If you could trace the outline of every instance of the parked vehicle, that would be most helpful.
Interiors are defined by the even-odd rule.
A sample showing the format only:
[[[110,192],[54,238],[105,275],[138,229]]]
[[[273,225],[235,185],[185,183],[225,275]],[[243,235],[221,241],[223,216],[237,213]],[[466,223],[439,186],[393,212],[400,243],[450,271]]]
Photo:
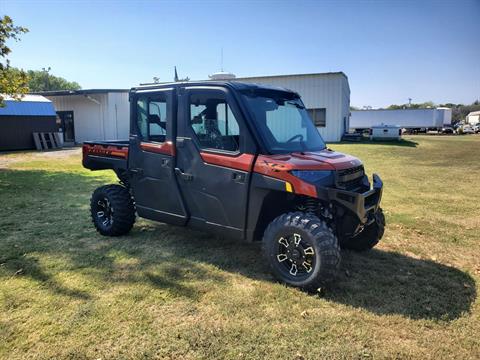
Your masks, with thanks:
[[[462,133],[465,134],[474,134],[475,132],[473,128],[470,125],[466,125],[462,127]]]
[[[85,142],[83,146],[83,165],[90,170],[114,169],[121,184],[102,186],[95,190],[91,199],[91,217],[98,232],[103,235],[118,236],[129,232],[135,222],[135,212],[143,218],[205,230],[248,241],[262,240],[265,257],[276,277],[285,283],[311,290],[333,281],[340,265],[340,247],[356,250],[368,250],[375,246],[384,235],[385,219],[380,205],[383,183],[375,173],[371,185],[359,159],[327,148],[298,95],[288,90],[234,82],[218,82],[209,81],[156,85],[133,88],[130,93],[131,113],[131,133],[129,141]]]
[[[450,126],[444,125],[441,130],[441,133],[444,134],[453,134],[454,132],[454,128]]]
[[[385,141],[392,140],[401,140],[402,130],[399,126],[391,125],[386,125],[382,124],[374,126],[370,129],[370,140],[381,140]]]
[[[473,129],[475,133],[480,133],[480,123],[478,123],[474,125]]]

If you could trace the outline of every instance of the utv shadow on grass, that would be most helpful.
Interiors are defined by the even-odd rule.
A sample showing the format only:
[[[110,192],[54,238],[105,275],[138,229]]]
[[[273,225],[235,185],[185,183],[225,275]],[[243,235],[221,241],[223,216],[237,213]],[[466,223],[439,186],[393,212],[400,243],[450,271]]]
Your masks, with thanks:
[[[469,275],[453,267],[449,267],[429,260],[417,259],[393,252],[388,252],[374,249],[368,252],[360,252],[342,251],[342,268],[336,282],[322,293],[322,298],[347,305],[368,310],[379,315],[396,314],[415,319],[431,319],[449,321],[459,317],[465,312],[469,312],[471,306],[476,298],[476,288],[474,279]],[[260,247],[220,238],[215,238],[185,229],[180,228],[174,232],[178,235],[178,243],[169,242],[168,248],[178,256],[197,262],[209,263],[226,271],[238,273],[258,280],[275,281],[268,268],[262,259]],[[162,224],[154,232],[159,232],[158,238],[161,242]]]
[[[135,226],[129,235],[116,238],[102,237],[93,230],[88,209],[85,205],[88,201],[92,189],[105,180],[86,176],[80,173],[1,170],[0,175],[0,195],[4,212],[0,220],[0,281],[17,276],[30,278],[39,286],[61,296],[66,296],[85,301],[95,301],[95,292],[120,283],[144,284],[166,292],[170,298],[185,297],[194,300],[199,298],[212,287],[229,287],[229,277],[222,272],[238,273],[249,278],[266,281],[274,281],[262,256],[260,244],[250,244],[217,237],[184,228],[142,221]],[[395,314],[415,319],[453,320],[469,310],[476,297],[475,282],[466,272],[428,260],[416,259],[392,252],[374,250],[364,253],[342,252],[343,264],[338,281],[321,295],[324,299],[369,311],[376,314]],[[81,274],[89,279],[89,287],[76,285],[77,289],[56,279],[59,273]],[[142,293],[131,293],[134,298],[143,297]],[[17,195],[30,191],[26,198]]]
[[[415,319],[432,319],[448,321],[458,318],[464,313],[469,311],[476,298],[476,285],[474,280],[469,274],[454,268],[430,260],[413,258],[397,253],[374,249],[368,252],[358,253],[342,251],[342,258],[345,270],[340,273],[337,283],[325,294],[327,299],[370,311],[379,315],[388,314],[398,314]]]

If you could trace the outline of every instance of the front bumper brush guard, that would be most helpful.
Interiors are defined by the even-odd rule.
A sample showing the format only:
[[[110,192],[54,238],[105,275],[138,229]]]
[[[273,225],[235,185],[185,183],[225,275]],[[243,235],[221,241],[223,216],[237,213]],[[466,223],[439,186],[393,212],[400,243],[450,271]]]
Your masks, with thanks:
[[[371,189],[365,192],[360,193],[332,188],[324,188],[327,192],[328,197],[330,201],[334,201],[356,214],[362,224],[366,224],[373,216],[379,207],[383,190],[383,182],[377,174],[373,174],[372,178],[373,180],[373,185]],[[366,175],[365,177],[368,183]]]

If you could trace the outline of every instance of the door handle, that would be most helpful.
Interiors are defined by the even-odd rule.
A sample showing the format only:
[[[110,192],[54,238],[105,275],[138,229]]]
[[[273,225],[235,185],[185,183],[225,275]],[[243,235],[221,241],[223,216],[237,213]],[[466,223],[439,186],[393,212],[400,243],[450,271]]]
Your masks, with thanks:
[[[176,146],[180,148],[184,147],[185,145],[185,139],[183,138],[177,138],[176,141]]]
[[[193,175],[186,173],[184,173],[181,169],[177,168],[175,168],[175,174],[176,174],[182,179],[186,181],[192,181],[193,179]]]
[[[240,183],[244,183],[245,181],[245,174],[243,173],[238,172],[234,172],[233,171],[232,176],[233,181]]]
[[[141,168],[133,168],[128,170],[131,171],[129,172],[140,175],[143,174],[143,169]]]

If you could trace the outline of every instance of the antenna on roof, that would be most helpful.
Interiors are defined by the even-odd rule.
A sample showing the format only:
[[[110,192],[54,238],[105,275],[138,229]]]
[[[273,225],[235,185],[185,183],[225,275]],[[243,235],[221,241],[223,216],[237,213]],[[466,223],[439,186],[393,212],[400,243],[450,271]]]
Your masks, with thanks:
[[[236,78],[235,74],[228,72],[224,71],[223,62],[223,47],[221,47],[221,60],[220,64],[221,66],[221,70],[218,72],[216,72],[207,76],[212,80],[232,80]]]
[[[221,72],[224,72],[223,67],[223,45],[221,48]]]
[[[177,69],[175,65],[174,70],[174,82],[178,82],[179,80],[177,72]]]

